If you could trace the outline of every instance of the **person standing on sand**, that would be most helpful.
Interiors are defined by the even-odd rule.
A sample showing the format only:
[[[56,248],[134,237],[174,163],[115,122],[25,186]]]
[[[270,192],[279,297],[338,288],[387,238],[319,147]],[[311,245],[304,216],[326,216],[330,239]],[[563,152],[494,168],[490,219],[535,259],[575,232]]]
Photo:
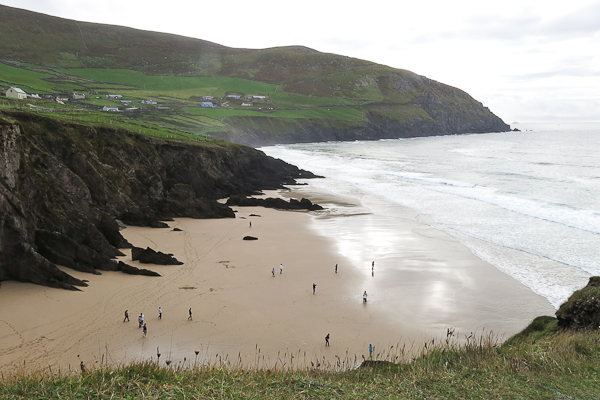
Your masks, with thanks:
[[[372,270],[374,270],[374,261],[372,261]]]
[[[159,314],[158,317],[160,319],[162,319],[162,310],[160,306],[158,309]]]
[[[142,314],[140,313],[139,317],[138,315],[138,320],[139,328],[143,327],[142,326]]]
[[[329,342],[330,336],[330,334],[328,333],[325,338],[326,344],[326,346],[330,346]]]
[[[192,320],[192,310],[193,309],[189,308],[189,315],[188,320]]]
[[[336,264],[335,267],[335,273],[339,272],[338,271],[338,264]]]
[[[372,358],[373,347],[371,343],[369,346],[369,357]]]
[[[365,291],[363,295],[363,302],[366,303],[367,301],[367,292]]]
[[[274,278],[275,274],[275,271],[273,267],[272,271],[272,275]]]
[[[145,317],[143,313],[141,313],[141,323],[143,326],[144,322]]]
[[[251,221],[249,221],[249,226],[251,229],[252,226]]]
[[[282,274],[283,268],[282,264],[280,264],[280,274]]]
[[[147,337],[147,327],[145,323],[143,326],[143,337]]]
[[[313,294],[315,294],[316,286],[317,285],[313,283],[312,287],[313,289]]]
[[[124,318],[123,322],[127,321],[128,322],[130,321],[129,318],[128,310],[125,310],[124,314]]]

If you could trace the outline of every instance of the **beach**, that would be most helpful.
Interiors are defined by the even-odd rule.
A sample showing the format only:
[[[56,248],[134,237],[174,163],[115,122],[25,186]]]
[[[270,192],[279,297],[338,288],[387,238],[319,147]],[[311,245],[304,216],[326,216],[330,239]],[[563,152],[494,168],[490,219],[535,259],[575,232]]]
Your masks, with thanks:
[[[397,233],[393,240],[376,236],[378,222],[362,211],[333,216],[325,212],[283,211],[258,207],[235,207],[236,219],[198,220],[183,218],[169,222],[170,229],[128,227],[121,232],[132,245],[174,254],[183,266],[158,266],[131,261],[131,250],[122,250],[127,255],[119,259],[131,265],[159,272],[163,277],[131,276],[116,271],[92,275],[64,269],[71,275],[89,281],[89,286],[75,292],[16,282],[2,282],[0,293],[0,371],[6,374],[24,368],[78,371],[80,360],[88,366],[115,365],[157,358],[157,347],[161,362],[169,360],[175,365],[218,363],[264,368],[288,366],[307,367],[318,359],[333,364],[338,357],[350,360],[367,358],[369,343],[375,347],[373,357],[382,358],[392,347],[420,348],[427,340],[444,338],[448,328],[454,328],[458,338],[492,332],[502,340],[522,329],[537,315],[553,315],[554,309],[548,301],[479,258],[453,238],[429,226],[428,221],[410,211],[394,220]],[[373,241],[365,244],[357,257],[360,245],[337,233],[350,225],[373,232]],[[326,205],[352,209],[353,205],[315,193],[313,199],[304,187],[301,195]],[[149,333],[144,338],[136,320],[143,312]],[[378,258],[377,243],[388,246],[387,257]],[[268,192],[269,196],[295,197],[295,192]],[[331,346],[325,347],[325,337],[329,333]],[[251,241],[241,240],[248,235],[259,238]],[[123,322],[125,309],[131,321]],[[162,319],[158,318],[158,307],[162,307]],[[365,290],[369,301],[362,302]],[[191,307],[192,319],[187,318]]]

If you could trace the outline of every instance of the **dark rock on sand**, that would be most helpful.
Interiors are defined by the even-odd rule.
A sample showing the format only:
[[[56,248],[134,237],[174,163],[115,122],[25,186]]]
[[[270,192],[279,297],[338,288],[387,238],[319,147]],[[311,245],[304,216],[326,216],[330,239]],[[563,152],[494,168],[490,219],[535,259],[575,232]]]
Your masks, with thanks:
[[[172,231],[176,232],[180,232],[183,231],[179,228],[173,228]]]
[[[119,270],[125,273],[135,275],[156,276],[160,277],[161,275],[154,271],[153,271],[146,269],[141,269],[127,264],[119,260],[118,265]]]
[[[556,314],[558,321],[558,325],[563,328],[574,329],[596,329],[600,328],[600,276],[594,276],[589,279],[587,286],[573,293],[569,299],[564,303],[560,307]]]
[[[60,233],[43,230],[36,231],[36,243],[39,253],[53,263],[68,267],[78,271],[96,274],[100,274],[97,270],[115,271],[118,270],[117,263],[108,257],[85,245],[78,243],[66,236]]]
[[[148,247],[145,249],[134,247],[132,249],[132,260],[134,261],[139,260],[140,263],[145,263],[161,265],[181,265],[184,263],[179,261],[171,254],[166,254],[159,251],[156,251]]]
[[[266,198],[266,199],[241,196],[231,196],[226,203],[229,206],[260,206],[268,208],[274,208],[286,210],[308,210],[310,211],[323,210],[323,207],[317,204],[313,204],[310,200],[304,198],[299,201],[291,198],[289,202],[281,198]]]
[[[246,236],[242,239],[245,240],[258,240],[258,238],[251,236]]]

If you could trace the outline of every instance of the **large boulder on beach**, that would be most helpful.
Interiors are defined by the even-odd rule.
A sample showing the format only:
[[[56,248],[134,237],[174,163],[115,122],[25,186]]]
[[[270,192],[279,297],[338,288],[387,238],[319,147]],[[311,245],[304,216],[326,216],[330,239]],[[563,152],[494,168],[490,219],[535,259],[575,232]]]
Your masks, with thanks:
[[[132,260],[135,261],[137,260],[141,263],[147,263],[161,265],[181,265],[184,263],[179,261],[171,254],[166,254],[159,251],[156,251],[148,247],[144,249],[137,247],[132,247]]]
[[[596,329],[600,328],[600,276],[594,276],[589,279],[587,286],[577,291],[564,303],[560,307],[556,314],[558,321],[558,325],[563,328],[574,329]]]
[[[119,270],[125,273],[133,275],[134,275],[156,276],[160,277],[161,275],[159,273],[147,269],[139,268],[132,266],[121,261],[119,261],[118,264]]]

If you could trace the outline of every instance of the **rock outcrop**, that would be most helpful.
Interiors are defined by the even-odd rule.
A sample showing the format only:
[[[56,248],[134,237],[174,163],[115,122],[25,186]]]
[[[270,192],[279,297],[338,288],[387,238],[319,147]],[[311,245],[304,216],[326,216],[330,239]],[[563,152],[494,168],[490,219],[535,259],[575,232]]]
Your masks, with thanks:
[[[164,141],[105,126],[95,127],[67,123],[25,112],[1,112],[0,117],[0,280],[15,280],[74,290],[87,284],[59,270],[54,264],[61,264],[77,270],[93,273],[104,270],[121,270],[114,258],[122,253],[117,249],[132,247],[120,234],[118,220],[133,225],[167,227],[164,222],[176,217],[206,218],[235,217],[230,208],[218,203],[216,199],[238,194],[248,195],[263,189],[275,189],[294,182],[294,178],[313,176],[280,160],[275,160],[254,149],[216,141],[185,144]]]
[[[132,249],[132,260],[135,261],[139,260],[140,263],[148,263],[160,265],[181,265],[184,263],[179,261],[171,254],[166,254],[159,251],[156,251],[148,247],[145,249],[134,247]]]
[[[556,314],[558,321],[558,325],[563,328],[574,329],[600,329],[600,276],[594,276],[589,279],[587,286],[573,293],[570,298],[566,302],[562,304]]]
[[[281,198],[265,198],[267,199],[249,197],[236,195],[237,196],[232,196],[227,200],[226,205],[231,206],[260,206],[268,208],[274,208],[288,210],[307,210],[312,211],[323,210],[323,207],[317,204],[313,204],[310,200],[303,198],[299,201],[292,198],[288,202]]]
[[[161,275],[157,272],[146,269],[134,267],[125,263],[119,260],[118,265],[119,270],[125,273],[133,275],[155,276],[160,277]]]

